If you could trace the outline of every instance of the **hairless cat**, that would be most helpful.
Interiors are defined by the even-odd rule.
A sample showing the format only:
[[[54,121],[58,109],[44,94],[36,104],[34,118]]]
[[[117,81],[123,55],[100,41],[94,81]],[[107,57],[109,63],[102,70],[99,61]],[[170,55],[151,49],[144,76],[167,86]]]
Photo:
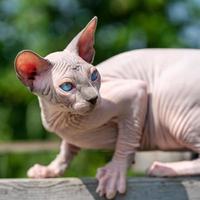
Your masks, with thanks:
[[[37,95],[40,102],[42,123],[47,130],[54,132],[62,138],[60,152],[55,159],[47,166],[37,164],[28,170],[28,176],[34,178],[56,177],[62,175],[70,162],[80,149],[109,149],[114,150],[112,160],[103,167],[98,169],[97,174],[98,184],[97,191],[100,196],[104,195],[111,200],[117,192],[124,193],[126,189],[126,173],[128,168],[134,161],[134,155],[137,150],[190,150],[200,153],[200,85],[200,50],[172,49],[157,49],[135,50],[119,54],[103,62],[95,67],[92,63],[95,54],[94,45],[94,35],[98,19],[94,17],[88,24],[71,42],[63,51],[51,53],[44,58],[29,50],[25,50],[19,53],[15,60],[15,69],[18,77],[24,85]],[[147,172],[150,176],[176,176],[200,174],[200,159],[172,163],[166,163],[154,162]]]

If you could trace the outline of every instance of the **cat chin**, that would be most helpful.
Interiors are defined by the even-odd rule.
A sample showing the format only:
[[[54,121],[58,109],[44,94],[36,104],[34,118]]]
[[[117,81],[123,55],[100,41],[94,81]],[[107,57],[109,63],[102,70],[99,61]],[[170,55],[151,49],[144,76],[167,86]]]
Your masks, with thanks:
[[[73,107],[73,109],[75,113],[83,115],[88,113],[92,111],[93,110],[95,106],[94,106],[91,104],[76,103]]]

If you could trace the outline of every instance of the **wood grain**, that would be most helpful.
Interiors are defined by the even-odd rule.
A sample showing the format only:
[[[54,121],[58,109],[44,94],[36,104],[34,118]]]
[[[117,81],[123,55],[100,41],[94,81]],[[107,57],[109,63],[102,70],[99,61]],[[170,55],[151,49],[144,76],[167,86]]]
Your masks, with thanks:
[[[95,200],[93,199],[99,200],[106,198],[99,198],[95,191],[98,182],[93,179],[62,178],[58,179],[0,179],[0,200]],[[185,177],[183,178],[132,178],[128,180],[128,189],[126,195],[119,195],[114,199],[119,200],[200,200],[200,177]]]

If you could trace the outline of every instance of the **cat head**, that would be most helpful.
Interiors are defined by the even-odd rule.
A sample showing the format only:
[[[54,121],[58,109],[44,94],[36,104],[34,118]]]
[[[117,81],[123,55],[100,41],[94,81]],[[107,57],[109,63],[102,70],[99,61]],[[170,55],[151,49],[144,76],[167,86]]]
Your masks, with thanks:
[[[25,86],[29,88],[34,93],[47,102],[73,113],[82,114],[87,113],[93,109],[99,99],[100,79],[100,75],[97,70],[92,64],[95,53],[94,47],[94,36],[97,23],[97,17],[94,17],[87,25],[70,43],[63,51],[55,52],[48,55],[44,58],[29,50],[25,50],[18,53],[15,60],[15,69],[17,76]]]

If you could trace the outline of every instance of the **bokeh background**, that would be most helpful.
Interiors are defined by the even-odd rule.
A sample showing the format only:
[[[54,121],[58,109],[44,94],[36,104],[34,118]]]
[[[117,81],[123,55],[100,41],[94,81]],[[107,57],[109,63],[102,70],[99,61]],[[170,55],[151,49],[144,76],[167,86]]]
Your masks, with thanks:
[[[28,91],[16,78],[13,66],[14,58],[19,51],[25,49],[30,49],[44,56],[51,52],[61,50],[65,47],[68,43],[88,22],[93,16],[97,15],[99,20],[96,35],[96,55],[94,63],[96,64],[118,53],[129,50],[141,48],[198,48],[200,45],[200,0],[94,0],[33,0],[29,1],[25,0],[0,0],[0,142],[26,141],[49,140],[58,141],[58,139],[54,134],[46,132],[41,124],[40,113],[37,98]],[[55,157],[57,150],[43,151],[35,153],[14,153],[0,153],[0,177],[25,177],[27,168],[36,162],[46,164]],[[84,151],[75,159],[65,176],[94,176],[96,169],[110,159],[111,153],[95,151]]]

